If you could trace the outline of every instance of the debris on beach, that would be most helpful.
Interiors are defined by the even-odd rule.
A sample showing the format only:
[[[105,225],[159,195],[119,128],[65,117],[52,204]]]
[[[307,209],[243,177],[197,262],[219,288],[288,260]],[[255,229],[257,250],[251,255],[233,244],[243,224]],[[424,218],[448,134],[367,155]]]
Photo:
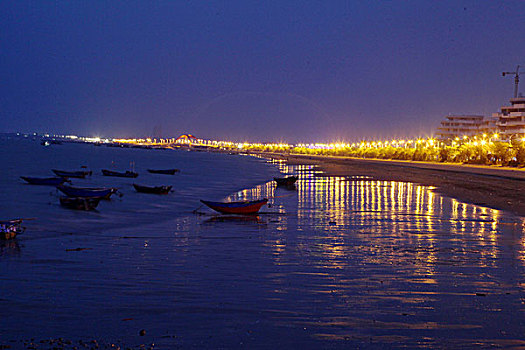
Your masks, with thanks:
[[[90,340],[75,340],[67,339],[60,337],[62,338],[53,338],[38,340],[34,338],[22,340],[12,340],[8,342],[0,343],[0,349],[18,349],[22,348],[26,349],[43,350],[69,350],[92,349],[108,349],[121,350],[128,349],[132,350],[136,349],[145,350],[143,349],[153,350],[155,346],[155,343],[147,344],[143,344],[130,346],[129,344],[121,344],[117,342],[108,342],[101,340],[94,339]]]
[[[65,249],[66,252],[81,251],[86,250],[90,250],[93,248],[85,248],[77,247],[79,248],[75,248]]]

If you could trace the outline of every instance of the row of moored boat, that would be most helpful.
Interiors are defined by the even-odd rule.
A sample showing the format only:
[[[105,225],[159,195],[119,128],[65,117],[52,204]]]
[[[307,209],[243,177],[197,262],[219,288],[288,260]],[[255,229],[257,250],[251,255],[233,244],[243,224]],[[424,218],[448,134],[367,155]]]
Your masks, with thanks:
[[[60,204],[71,209],[84,210],[92,210],[96,208],[101,200],[108,199],[114,194],[118,192],[118,189],[113,187],[77,187],[65,184],[71,183],[70,178],[82,179],[92,175],[92,171],[85,170],[73,171],[68,171],[52,169],[56,176],[54,177],[32,177],[20,176],[23,180],[30,184],[37,185],[41,185],[54,186],[66,196],[60,196]],[[137,192],[159,194],[166,194],[171,191],[172,186],[162,185],[164,186],[149,186],[133,184],[133,186]],[[131,171],[119,172],[111,170],[102,169],[102,175],[107,176],[134,178],[138,177],[138,173]],[[173,175],[179,172],[179,169],[148,169],[148,172],[155,174]]]
[[[68,178],[84,178],[93,174],[89,170],[73,171],[66,171],[53,169],[52,171],[58,176],[45,178],[37,177],[29,177],[21,176],[21,178],[30,184],[54,186],[66,195],[60,197],[60,204],[71,209],[82,210],[92,210],[96,208],[101,200],[108,200],[114,194],[118,192],[118,188],[110,187],[77,187],[64,184],[72,182]],[[268,202],[267,198],[250,201],[224,202],[216,202],[201,200],[203,204],[216,211],[223,214],[235,214],[246,215],[257,214],[261,208]],[[10,239],[23,232],[25,228],[21,226],[24,219],[11,219],[13,220],[0,221],[0,238],[5,239]],[[133,186],[137,192],[159,194],[167,194],[172,190],[172,186],[149,186],[133,184]],[[295,189],[295,184],[298,179],[297,175],[281,178],[273,178],[278,187],[283,187],[289,189]],[[101,173],[105,176],[112,176],[136,178],[139,174],[129,171],[123,172],[119,172],[103,169]],[[148,169],[148,172],[156,174],[174,175],[180,171],[177,169],[168,169],[160,170]]]

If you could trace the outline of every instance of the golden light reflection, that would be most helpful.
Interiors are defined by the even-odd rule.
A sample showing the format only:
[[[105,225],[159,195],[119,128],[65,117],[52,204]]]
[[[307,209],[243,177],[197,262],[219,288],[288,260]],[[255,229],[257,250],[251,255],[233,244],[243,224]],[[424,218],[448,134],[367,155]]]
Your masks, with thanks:
[[[416,314],[435,307],[436,300],[456,296],[469,300],[479,295],[499,294],[514,287],[525,292],[525,283],[513,285],[516,276],[507,281],[510,258],[518,276],[525,266],[525,218],[518,219],[500,211],[461,202],[433,192],[432,188],[404,182],[380,181],[360,176],[336,177],[321,177],[316,168],[309,166],[289,166],[282,162],[277,164],[283,176],[293,174],[299,177],[294,191],[276,187],[274,180],[235,194],[235,199],[270,198],[269,215],[261,214],[274,230],[263,238],[275,268],[281,272],[290,269],[290,273],[269,274],[268,278],[279,287],[278,300],[288,293],[293,296],[299,289],[314,305],[324,298],[329,298],[323,308],[331,315],[347,315],[352,308],[359,308],[359,314],[376,318],[378,309],[392,317],[397,317],[400,310]],[[338,330],[326,329],[326,334],[335,334]],[[436,327],[456,327],[445,323]],[[305,303],[306,312],[310,312],[309,303]],[[478,307],[474,300],[469,307]],[[307,277],[296,278],[297,273]],[[503,279],[505,286],[499,284]]]
[[[430,188],[411,183],[386,181],[378,181],[361,177],[329,177],[319,176],[319,171],[313,166],[291,166],[279,161],[279,170],[285,175],[296,174],[299,179],[296,184],[296,192],[278,188],[273,180],[254,188],[241,191],[232,196],[231,200],[246,200],[265,197],[270,198],[268,212],[272,213],[271,220],[277,230],[285,234],[288,229],[303,231],[313,230],[326,233],[330,243],[316,245],[316,254],[324,255],[333,267],[340,267],[345,255],[350,248],[347,242],[349,238],[360,241],[361,245],[375,244],[370,255],[365,255],[369,262],[393,259],[388,254],[393,245],[414,247],[415,273],[426,276],[427,281],[431,281],[434,267],[443,263],[439,246],[443,240],[454,240],[459,247],[454,247],[453,259],[461,260],[473,252],[469,247],[469,239],[475,239],[480,248],[474,252],[483,266],[493,266],[499,253],[497,246],[499,224],[501,213],[496,210],[463,203],[434,193]],[[282,237],[275,241],[276,256],[285,253]],[[525,239],[521,245],[525,246]]]
[[[522,262],[522,263],[525,267],[525,234],[522,233],[525,233],[525,218],[522,218],[520,223],[516,224],[518,225],[518,231],[521,231],[522,234],[519,236],[521,237],[520,241],[519,258]]]

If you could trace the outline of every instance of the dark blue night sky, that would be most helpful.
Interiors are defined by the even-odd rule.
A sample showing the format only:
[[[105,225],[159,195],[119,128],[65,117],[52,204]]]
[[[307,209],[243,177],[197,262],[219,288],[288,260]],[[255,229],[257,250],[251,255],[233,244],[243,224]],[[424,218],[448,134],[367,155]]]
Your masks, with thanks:
[[[107,137],[174,136],[187,132],[203,138],[255,141],[321,142],[418,136],[430,136],[446,114],[477,114],[490,115],[508,102],[513,92],[513,78],[500,76],[502,71],[515,70],[518,64],[525,66],[525,1],[165,1],[12,1],[0,1],[0,132],[48,132]]]

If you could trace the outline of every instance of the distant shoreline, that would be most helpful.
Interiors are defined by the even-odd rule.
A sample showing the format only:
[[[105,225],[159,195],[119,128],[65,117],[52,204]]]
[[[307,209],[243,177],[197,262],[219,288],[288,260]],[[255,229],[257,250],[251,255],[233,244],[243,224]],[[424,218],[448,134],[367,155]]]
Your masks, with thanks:
[[[525,218],[525,169],[449,164],[424,162],[398,161],[322,156],[257,152],[257,154],[271,158],[285,160],[290,164],[309,164],[316,165],[328,176],[354,176],[358,175],[369,176],[376,180],[385,180],[417,183],[422,185],[435,187],[435,191],[450,197],[466,202],[509,212]]]

